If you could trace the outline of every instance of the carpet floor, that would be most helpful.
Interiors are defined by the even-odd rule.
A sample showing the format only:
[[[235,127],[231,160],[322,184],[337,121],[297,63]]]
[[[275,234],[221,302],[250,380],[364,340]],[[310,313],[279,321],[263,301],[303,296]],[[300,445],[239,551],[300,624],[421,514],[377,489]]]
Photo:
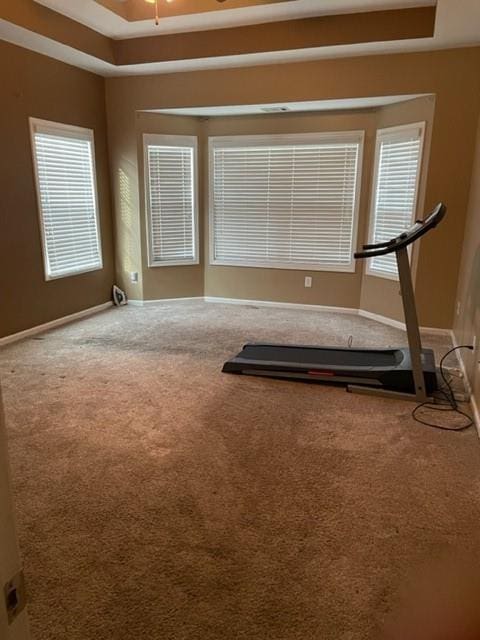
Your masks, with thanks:
[[[383,637],[414,577],[427,565],[462,552],[476,554],[480,540],[480,448],[475,430],[451,434],[420,426],[411,419],[411,403],[347,394],[344,389],[221,374],[222,362],[248,340],[345,345],[352,334],[354,346],[386,346],[406,343],[403,332],[355,316],[215,304],[193,301],[112,310],[4,348],[0,360],[20,539],[30,596],[30,615],[34,640],[357,640]],[[434,336],[430,341],[440,354],[449,346]]]

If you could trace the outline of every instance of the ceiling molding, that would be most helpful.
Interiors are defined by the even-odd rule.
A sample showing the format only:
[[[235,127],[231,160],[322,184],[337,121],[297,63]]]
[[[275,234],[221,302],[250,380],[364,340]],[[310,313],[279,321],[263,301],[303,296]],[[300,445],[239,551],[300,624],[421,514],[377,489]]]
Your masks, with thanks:
[[[119,75],[116,71],[116,66],[101,59],[82,52],[54,40],[30,31],[27,29],[2,19],[0,19],[0,41],[4,41],[79,68],[96,74],[101,76],[108,77]]]
[[[375,109],[394,104],[405,102],[419,98],[429,97],[433,94],[410,94],[408,95],[399,95],[328,100],[323,100],[296,102],[289,102],[247,105],[236,105],[201,107],[188,107],[168,109],[149,109],[142,112],[170,115],[197,117],[225,117],[238,116],[261,115],[276,113],[286,114],[291,113],[328,112],[334,111]]]
[[[31,0],[15,0],[15,2],[4,2],[0,4],[0,19],[11,24],[47,38],[105,62],[115,64],[114,56],[113,41],[109,38],[86,26],[73,21],[67,17]]]
[[[115,14],[124,20],[129,21],[129,5],[130,3],[125,0],[124,1],[114,0],[91,0],[102,7],[108,11]],[[41,4],[50,5],[52,4],[52,2],[40,0],[35,0],[40,2]],[[60,7],[61,3],[57,0],[56,4]]]
[[[374,12],[325,16],[215,30],[114,41],[115,60],[117,65],[141,64],[164,61],[189,60],[222,56],[234,56],[270,52],[356,44],[370,42],[383,42],[432,37],[434,33],[435,17],[435,6],[413,8]]]
[[[161,20],[168,18],[189,15],[195,15],[206,13],[233,11],[237,9],[250,9],[253,7],[261,5],[268,5],[268,10],[274,10],[277,4],[283,2],[290,2],[291,5],[293,0],[231,0],[227,3],[219,3],[218,0],[184,0],[180,2],[166,2],[163,0],[159,0],[158,5],[158,14]],[[152,19],[154,8],[148,3],[136,0],[95,0],[93,1],[121,17],[129,22],[135,22],[148,20]]]
[[[433,37],[436,9],[432,6],[382,11],[322,16],[205,31],[176,34],[162,34],[148,37],[122,40],[113,40],[32,0],[18,0],[0,5],[0,19],[115,66],[121,66],[237,56],[374,42],[385,42]]]
[[[154,25],[153,14],[144,20],[129,22],[126,17],[125,3],[117,0],[103,0],[102,4],[95,0],[33,0],[38,3],[114,39],[122,39],[151,36],[166,33],[179,33],[226,28],[320,16],[411,8],[421,6],[436,6],[438,0],[321,0],[291,0],[273,4],[253,6],[250,2],[246,8],[231,8],[231,2],[224,4],[214,3],[221,10],[162,17],[158,25]],[[109,9],[110,4],[117,6],[121,9],[117,12]],[[174,8],[175,2],[167,5]]]

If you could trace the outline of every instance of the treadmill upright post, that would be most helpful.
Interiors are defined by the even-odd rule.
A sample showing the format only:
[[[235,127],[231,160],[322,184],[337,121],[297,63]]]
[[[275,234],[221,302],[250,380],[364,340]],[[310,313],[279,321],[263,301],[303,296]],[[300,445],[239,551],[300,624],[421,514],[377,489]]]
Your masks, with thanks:
[[[413,376],[415,387],[415,397],[420,402],[425,402],[428,400],[423,369],[422,358],[422,346],[414,293],[407,247],[404,247],[396,252],[397,264],[406,325]]]

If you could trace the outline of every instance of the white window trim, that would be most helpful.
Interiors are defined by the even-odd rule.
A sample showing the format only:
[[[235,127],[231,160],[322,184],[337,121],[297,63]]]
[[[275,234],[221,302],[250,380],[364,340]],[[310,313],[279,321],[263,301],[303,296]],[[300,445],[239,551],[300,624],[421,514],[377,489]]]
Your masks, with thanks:
[[[371,198],[369,212],[368,244],[374,242],[374,234],[375,212],[377,193],[377,185],[379,169],[380,149],[382,141],[395,138],[400,137],[403,132],[415,129],[420,131],[420,138],[419,169],[416,180],[413,212],[411,222],[412,224],[418,216],[419,196],[421,183],[423,178],[423,167],[425,140],[426,121],[411,123],[377,130],[374,160],[374,169],[371,188]],[[387,274],[376,271],[372,266],[372,259],[368,259],[365,272],[367,275],[397,282],[399,281],[398,274]],[[415,262],[412,258],[412,251],[414,250],[411,245],[408,250],[411,256],[411,262]]]
[[[281,134],[246,136],[242,135],[234,136],[213,136],[208,138],[209,168],[209,264],[213,266],[229,266],[251,268],[257,268],[278,269],[294,271],[318,271],[352,273],[356,272],[356,262],[352,255],[357,246],[361,192],[365,130],[352,130],[354,131],[295,134]],[[355,203],[352,225],[352,253],[350,265],[343,267],[336,265],[322,265],[282,263],[272,263],[257,261],[247,263],[230,260],[216,260],[214,253],[214,152],[214,148],[224,148],[267,146],[291,144],[314,144],[324,142],[353,142],[359,144],[358,158],[354,197]]]
[[[198,202],[198,138],[195,136],[187,136],[147,133],[143,135],[143,151],[144,173],[145,195],[146,229],[148,264],[148,268],[196,265],[200,264],[199,253],[199,225]],[[152,252],[151,229],[150,186],[148,158],[148,145],[153,145],[179,147],[183,147],[193,149],[193,172],[192,181],[193,191],[192,198],[193,206],[194,228],[193,238],[194,244],[194,258],[189,260],[154,261]]]
[[[51,281],[101,270],[103,269],[103,251],[99,210],[97,181],[96,158],[94,136],[94,130],[77,126],[49,121],[32,117],[29,117],[30,136],[37,203],[37,207],[41,236],[41,241],[45,280]],[[87,140],[91,143],[92,159],[93,187],[95,202],[95,209],[97,237],[99,248],[100,265],[89,269],[80,269],[57,275],[50,275],[48,272],[48,261],[45,237],[45,228],[41,204],[41,198],[36,148],[35,141],[35,133],[55,134],[73,138]]]

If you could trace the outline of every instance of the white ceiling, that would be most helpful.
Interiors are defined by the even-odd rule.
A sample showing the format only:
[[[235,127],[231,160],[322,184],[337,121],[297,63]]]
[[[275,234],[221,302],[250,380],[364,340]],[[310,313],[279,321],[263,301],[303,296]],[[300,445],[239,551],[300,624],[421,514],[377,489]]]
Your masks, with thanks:
[[[398,103],[429,95],[430,94],[417,94],[415,95],[401,95],[347,99],[312,101],[249,105],[219,106],[147,110],[149,112],[173,115],[200,117],[216,117],[227,116],[256,115],[286,110],[285,112],[290,113],[349,110],[372,108]]]
[[[330,58],[431,50],[459,47],[480,44],[480,0],[438,0],[435,36],[432,38],[323,47],[290,51],[283,51],[153,63],[117,67],[47,38],[7,22],[0,20],[0,38],[49,56],[105,76],[138,75],[167,73],[295,62]],[[418,4],[418,1],[394,2],[390,0],[323,0],[323,11],[333,11],[333,7],[343,7],[346,11],[410,4]],[[279,12],[293,9],[290,5],[295,5],[296,9],[316,6],[318,15],[318,0],[295,0],[270,7],[262,6],[214,12],[223,16],[235,12],[246,12],[251,17],[256,10],[274,12],[276,21]],[[72,11],[77,7],[89,4],[91,0],[42,0],[42,3],[58,3]],[[208,12],[209,28],[213,27],[212,12]],[[183,16],[171,20],[186,20],[189,16]],[[91,2],[96,8],[101,7],[97,3]],[[164,25],[153,32],[159,33],[158,29],[165,29]],[[271,20],[273,14],[267,13]],[[242,20],[247,20],[244,13]],[[127,22],[119,18],[122,23]]]
[[[157,27],[153,21],[154,10],[152,6],[152,20],[130,22],[99,4],[93,0],[34,0],[37,2],[69,17],[103,34],[116,39],[125,39],[144,36],[152,36],[161,33],[176,33],[223,28],[324,15],[432,5],[436,5],[436,0],[321,0],[293,0],[277,4],[261,5],[243,8],[227,9],[163,18]]]

